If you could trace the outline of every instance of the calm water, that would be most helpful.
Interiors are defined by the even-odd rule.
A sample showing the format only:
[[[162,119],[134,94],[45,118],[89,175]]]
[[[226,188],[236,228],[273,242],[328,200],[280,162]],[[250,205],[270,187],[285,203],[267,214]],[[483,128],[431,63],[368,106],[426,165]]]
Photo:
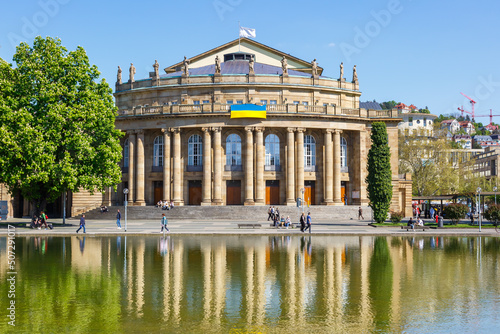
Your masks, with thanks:
[[[497,333],[500,326],[500,238],[486,237],[319,237],[226,236],[214,237],[84,237],[38,237],[16,238],[16,328],[8,325],[9,292],[6,237],[0,238],[0,303],[2,311],[0,332],[47,333],[111,333],[130,332],[213,333],[328,333],[404,332],[415,333]]]

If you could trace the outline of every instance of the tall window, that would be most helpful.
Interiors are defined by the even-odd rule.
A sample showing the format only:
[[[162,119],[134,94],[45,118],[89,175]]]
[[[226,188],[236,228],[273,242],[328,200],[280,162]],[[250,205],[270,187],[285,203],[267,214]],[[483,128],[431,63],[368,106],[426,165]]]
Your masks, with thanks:
[[[153,154],[153,166],[163,166],[163,136],[158,136],[154,139]]]
[[[226,165],[232,166],[241,165],[241,137],[236,134],[232,134],[227,137],[226,142]]]
[[[347,165],[347,142],[345,138],[341,136],[340,140],[340,144],[341,150],[340,148],[341,158],[341,167],[346,167]]]
[[[129,167],[129,142],[128,138],[124,141],[123,152],[123,167]]]
[[[304,163],[305,167],[310,167],[315,166],[316,161],[314,160],[316,159],[315,154],[316,149],[315,145],[315,141],[314,137],[310,135],[306,135],[304,138]]]
[[[201,166],[202,164],[202,137],[198,135],[193,135],[189,137],[188,144],[188,165],[191,166]]]
[[[266,156],[265,165],[268,166],[279,166],[280,164],[280,151],[279,138],[275,134],[271,134],[266,137],[265,142],[265,158]]]

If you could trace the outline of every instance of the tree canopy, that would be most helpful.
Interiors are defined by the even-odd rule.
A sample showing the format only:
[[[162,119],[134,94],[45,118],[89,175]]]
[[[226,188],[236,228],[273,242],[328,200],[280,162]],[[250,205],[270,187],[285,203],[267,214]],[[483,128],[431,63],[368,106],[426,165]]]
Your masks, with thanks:
[[[16,64],[16,68],[0,59],[0,182],[7,185],[11,193],[19,192],[25,198],[31,201],[37,210],[43,210],[46,203],[54,200],[65,190],[76,192],[82,189],[93,191],[102,191],[107,187],[116,185],[120,180],[121,173],[118,163],[121,159],[120,133],[114,126],[116,112],[111,89],[104,79],[98,81],[100,73],[95,65],[91,65],[83,47],[77,47],[75,51],[68,52],[59,39],[37,37],[32,46],[22,42],[17,48],[13,59]]]
[[[368,175],[366,179],[368,196],[370,202],[369,204],[373,211],[373,215],[376,222],[380,223],[384,222],[387,217],[392,197],[392,174],[390,162],[390,149],[388,143],[388,136],[385,123],[381,122],[374,122],[372,125],[371,137],[372,145],[368,154]]]

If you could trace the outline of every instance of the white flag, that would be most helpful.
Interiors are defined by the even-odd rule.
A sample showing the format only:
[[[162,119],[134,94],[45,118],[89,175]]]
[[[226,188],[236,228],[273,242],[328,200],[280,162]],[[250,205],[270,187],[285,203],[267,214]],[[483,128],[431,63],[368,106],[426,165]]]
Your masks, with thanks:
[[[250,38],[256,38],[256,33],[255,29],[246,28],[244,27],[240,27],[239,37]]]

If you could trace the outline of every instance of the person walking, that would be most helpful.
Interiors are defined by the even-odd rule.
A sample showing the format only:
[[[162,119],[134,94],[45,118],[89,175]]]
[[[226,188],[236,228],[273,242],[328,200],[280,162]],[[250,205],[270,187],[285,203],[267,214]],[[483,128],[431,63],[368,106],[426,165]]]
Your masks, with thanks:
[[[300,217],[300,228],[301,232],[304,232],[305,230],[306,218],[304,212],[302,212],[302,215]]]
[[[272,217],[271,216],[272,212],[271,205],[268,210],[268,220],[267,218],[268,222]]]
[[[161,229],[160,233],[164,231],[162,230],[166,229],[167,232],[169,232],[169,230],[167,226],[168,224],[168,220],[163,212],[161,222]]]
[[[308,212],[308,214],[306,218],[306,226],[304,230],[304,232],[307,230],[309,230],[309,233],[311,233],[311,226],[312,218],[311,220],[310,212]]]
[[[82,217],[80,219],[80,226],[76,231],[77,234],[83,227],[83,233],[86,233],[85,224],[85,214],[82,214]]]
[[[363,212],[362,214],[362,209],[363,208],[359,207],[358,212],[358,220],[363,219],[364,221]]]
[[[121,229],[121,221],[120,223],[121,218],[121,214],[119,209],[118,208],[116,217],[117,221],[116,220],[117,228],[120,229]]]

